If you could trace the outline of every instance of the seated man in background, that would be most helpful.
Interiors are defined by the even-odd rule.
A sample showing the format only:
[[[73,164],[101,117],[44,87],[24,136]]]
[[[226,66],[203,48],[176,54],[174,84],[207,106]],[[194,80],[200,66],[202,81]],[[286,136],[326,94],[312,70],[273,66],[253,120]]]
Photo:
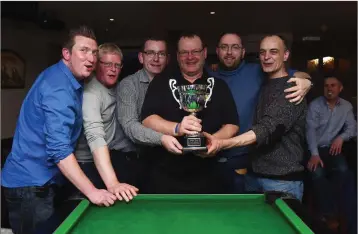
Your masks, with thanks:
[[[353,107],[349,102],[339,97],[339,95],[343,89],[343,85],[339,79],[335,77],[327,77],[324,81],[324,95],[315,99],[310,103],[307,116],[307,126],[306,135],[310,153],[310,158],[307,167],[311,172],[314,193],[318,206],[320,212],[324,218],[329,219],[334,217],[337,211],[335,208],[338,202],[333,196],[335,191],[340,191],[336,189],[334,191],[331,186],[340,184],[350,173],[344,156],[342,152],[343,141],[347,141],[351,138],[356,136],[357,127],[353,112]],[[330,184],[328,177],[331,179],[333,184]]]
[[[114,146],[114,141],[115,137],[124,136],[116,119],[116,92],[115,88],[122,66],[122,60],[123,56],[121,50],[114,44],[110,43],[106,43],[99,46],[98,59],[96,73],[89,82],[85,84],[84,90],[82,110],[83,114],[83,131],[78,142],[75,154],[81,168],[93,183],[100,188],[106,188],[120,200],[124,199],[127,201],[131,200],[138,190],[137,188],[128,184],[119,182],[118,178],[121,174],[121,165],[116,165],[118,161],[116,157],[125,157],[126,151],[120,155],[110,156],[110,151]],[[122,149],[130,148],[132,144],[123,141]],[[125,177],[121,179],[127,180]]]
[[[48,219],[54,214],[55,206],[55,197],[58,193],[58,187],[63,184],[63,175],[72,183],[94,204],[108,206],[113,204],[117,197],[106,190],[97,189],[86,176],[79,166],[74,155],[75,145],[81,132],[83,120],[82,115],[82,107],[83,81],[90,76],[96,64],[98,48],[95,35],[90,28],[83,26],[71,30],[62,49],[62,59],[42,72],[37,78],[24,100],[20,112],[16,128],[11,152],[7,158],[1,176],[1,183],[4,188],[4,193],[8,208],[11,228],[15,234],[25,233],[30,234],[35,233],[36,228],[45,224]]]
[[[262,40],[260,46],[260,60],[263,71],[267,74],[268,78],[264,83],[261,91],[256,110],[256,116],[252,128],[248,131],[240,135],[230,139],[219,139],[208,134],[206,134],[209,139],[209,153],[217,151],[221,149],[227,149],[254,144],[249,155],[249,159],[251,162],[251,167],[245,177],[246,187],[247,192],[253,191],[257,192],[274,191],[289,193],[301,201],[303,193],[304,166],[301,164],[304,156],[305,121],[306,113],[306,101],[304,100],[298,104],[293,103],[285,97],[284,90],[293,86],[287,82],[290,78],[286,70],[285,63],[290,55],[284,39],[276,35],[268,35]]]

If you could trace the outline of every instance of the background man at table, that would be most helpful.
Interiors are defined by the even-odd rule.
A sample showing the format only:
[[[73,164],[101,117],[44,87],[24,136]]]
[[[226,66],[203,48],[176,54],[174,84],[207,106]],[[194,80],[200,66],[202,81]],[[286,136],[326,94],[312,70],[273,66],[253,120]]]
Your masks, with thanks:
[[[306,120],[307,122],[306,135],[310,153],[310,157],[307,166],[310,172],[315,200],[320,213],[324,219],[331,221],[338,218],[338,208],[339,204],[346,203],[347,199],[339,200],[346,196],[347,188],[354,187],[354,183],[346,183],[352,180],[352,173],[349,171],[347,163],[342,151],[343,142],[349,140],[357,135],[357,125],[355,120],[351,103],[339,97],[339,95],[343,89],[343,85],[339,79],[335,77],[326,77],[324,81],[324,95],[315,99],[310,103]],[[349,193],[350,197],[349,200],[352,200],[353,193]]]

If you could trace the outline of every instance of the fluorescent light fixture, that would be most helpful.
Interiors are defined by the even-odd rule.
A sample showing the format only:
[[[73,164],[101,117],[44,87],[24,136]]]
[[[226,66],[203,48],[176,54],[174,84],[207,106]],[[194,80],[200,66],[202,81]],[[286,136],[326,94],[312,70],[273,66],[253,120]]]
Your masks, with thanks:
[[[108,19],[113,22],[115,20],[112,18]]]
[[[216,13],[213,11],[211,11],[210,14],[213,15]]]

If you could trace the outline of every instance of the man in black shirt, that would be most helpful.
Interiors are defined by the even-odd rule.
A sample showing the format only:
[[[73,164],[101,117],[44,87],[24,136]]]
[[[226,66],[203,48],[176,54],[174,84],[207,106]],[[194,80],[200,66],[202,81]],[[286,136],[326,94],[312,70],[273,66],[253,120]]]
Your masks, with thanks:
[[[178,49],[177,56],[180,72],[173,73],[165,72],[161,74],[152,81],[148,88],[145,100],[142,109],[142,115],[143,125],[156,131],[175,136],[179,138],[186,134],[191,134],[202,130],[210,133],[221,139],[233,137],[238,132],[238,116],[233,98],[229,89],[225,82],[214,78],[214,84],[211,97],[207,104],[207,107],[198,113],[197,117],[191,115],[187,112],[180,108],[173,95],[169,82],[172,79],[176,81],[176,86],[196,84],[202,84],[209,85],[208,80],[209,76],[203,69],[207,54],[207,50],[198,34],[183,34],[178,41]],[[217,162],[213,157],[216,153],[189,153],[183,154],[181,145],[177,144],[175,148],[169,150],[172,152],[167,151],[162,147],[155,147],[147,149],[144,156],[150,160],[150,169],[147,177],[148,181],[149,193],[216,193],[221,192],[221,182],[216,168]]]
[[[206,134],[214,145],[219,144],[219,148],[225,149],[253,144],[255,144],[250,154],[252,167],[250,172],[245,176],[247,191],[267,191],[272,190],[290,193],[300,200],[302,199],[303,191],[303,177],[304,169],[302,162],[304,154],[305,120],[307,105],[305,100],[299,104],[294,104],[285,98],[284,90],[290,86],[288,82],[289,77],[285,67],[285,61],[287,61],[289,54],[285,41],[280,37],[275,35],[271,35],[266,37],[261,41],[260,48],[260,58],[262,69],[269,77],[262,88],[253,127],[249,131],[231,139],[223,140],[219,140]],[[218,149],[209,147],[209,153]]]

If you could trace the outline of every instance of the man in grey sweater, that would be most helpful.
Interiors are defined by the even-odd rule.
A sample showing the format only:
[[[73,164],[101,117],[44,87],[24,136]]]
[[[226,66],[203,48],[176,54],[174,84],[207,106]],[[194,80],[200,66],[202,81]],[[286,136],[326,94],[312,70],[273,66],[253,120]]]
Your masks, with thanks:
[[[277,191],[290,193],[301,201],[303,193],[303,179],[304,167],[301,163],[304,155],[305,119],[307,105],[305,100],[299,104],[294,104],[285,98],[284,89],[291,87],[288,82],[289,77],[285,67],[285,63],[290,55],[285,42],[281,37],[275,35],[271,35],[266,37],[261,41],[260,48],[260,59],[262,68],[269,78],[265,82],[261,90],[260,97],[256,110],[256,116],[251,130],[233,138],[224,140],[216,138],[210,135],[206,134],[210,140],[209,148],[209,152],[214,152],[222,149],[226,149],[254,144],[250,154],[250,159],[252,168],[249,168],[249,173],[245,176],[246,184],[251,186],[246,188],[247,191]]]
[[[136,187],[119,181],[118,177],[121,177],[126,183],[128,181],[126,177],[121,176],[122,169],[117,157],[118,155],[113,156],[113,152],[120,152],[125,155],[135,150],[133,144],[126,139],[120,126],[117,122],[115,108],[116,110],[116,97],[115,86],[122,67],[122,60],[123,56],[121,51],[115,44],[109,43],[99,45],[99,60],[97,66],[96,75],[92,77],[89,83],[85,84],[84,91],[82,108],[83,116],[83,131],[80,137],[77,145],[75,154],[81,168],[94,184],[99,188],[107,188],[107,190],[117,196],[119,200],[123,199],[127,201],[131,200],[136,194],[138,190]]]

